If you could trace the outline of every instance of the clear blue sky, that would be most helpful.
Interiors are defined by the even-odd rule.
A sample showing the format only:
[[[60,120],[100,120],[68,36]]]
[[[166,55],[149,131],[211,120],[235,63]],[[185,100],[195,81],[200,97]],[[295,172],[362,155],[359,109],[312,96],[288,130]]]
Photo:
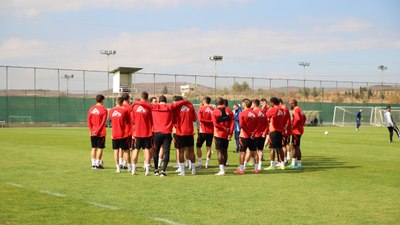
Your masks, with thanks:
[[[226,75],[295,78],[303,78],[303,71],[297,62],[302,61],[310,62],[311,66],[307,70],[307,78],[329,80],[333,79],[377,82],[381,80],[377,66],[383,64],[389,68],[384,74],[386,82],[400,82],[400,1],[394,0],[333,1],[311,0],[283,0],[279,1],[257,0],[122,0],[115,1],[97,0],[70,0],[66,1],[44,0],[3,0],[0,4],[0,65],[12,65],[85,69],[107,69],[107,58],[98,52],[102,49],[116,49],[118,54],[110,57],[110,67],[125,66],[143,67],[145,72],[168,73],[214,74],[214,67],[208,56],[216,54],[224,56],[224,60],[218,64],[218,73]]]

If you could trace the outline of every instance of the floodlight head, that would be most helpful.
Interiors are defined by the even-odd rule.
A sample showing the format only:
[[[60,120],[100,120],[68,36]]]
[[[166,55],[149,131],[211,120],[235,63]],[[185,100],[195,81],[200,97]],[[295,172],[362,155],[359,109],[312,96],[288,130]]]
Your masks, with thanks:
[[[378,69],[382,71],[385,70],[387,70],[387,67],[383,65],[379,65],[381,66],[378,66]]]
[[[223,60],[223,56],[217,55],[213,55],[215,56],[211,56],[210,59],[210,60],[215,61],[222,61]]]
[[[300,66],[307,67],[305,66],[310,66],[310,63],[308,62],[299,62],[298,65]]]
[[[74,75],[72,73],[71,78],[74,78]]]

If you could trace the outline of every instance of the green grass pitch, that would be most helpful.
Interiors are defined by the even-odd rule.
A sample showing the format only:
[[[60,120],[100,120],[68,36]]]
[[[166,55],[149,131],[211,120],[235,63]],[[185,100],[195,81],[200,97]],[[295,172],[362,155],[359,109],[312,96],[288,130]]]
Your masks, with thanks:
[[[112,158],[111,142],[108,138],[104,157],[106,170],[90,170],[89,130],[82,128],[5,128],[0,130],[0,224],[188,224],[375,224],[399,224],[400,218],[400,141],[389,144],[387,128],[361,127],[361,132],[356,132],[354,128],[319,127],[307,128],[302,139],[303,170],[264,171],[256,175],[248,167],[246,175],[241,176],[232,174],[238,162],[238,155],[231,152],[235,143],[230,143],[228,174],[223,177],[213,176],[218,170],[214,154],[211,169],[199,169],[197,176],[178,177],[172,170],[175,160],[175,151],[171,151],[171,162],[167,177],[146,177],[141,173],[135,177],[127,173],[116,174]],[[325,130],[329,130],[329,135],[324,135]]]

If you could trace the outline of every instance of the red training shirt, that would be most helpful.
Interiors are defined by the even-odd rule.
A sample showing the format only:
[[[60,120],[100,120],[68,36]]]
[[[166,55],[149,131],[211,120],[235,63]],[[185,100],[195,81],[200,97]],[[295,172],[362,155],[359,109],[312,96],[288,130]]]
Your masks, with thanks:
[[[103,106],[99,104],[96,104],[89,109],[88,114],[88,126],[90,131],[90,135],[93,136],[102,137],[106,136],[106,127],[107,113],[107,109]]]
[[[185,136],[194,135],[194,127],[193,123],[196,122],[196,113],[194,107],[190,102],[187,103],[175,108],[173,116],[174,116],[174,121],[176,121],[176,135],[179,136]]]
[[[283,135],[286,136],[290,136],[292,131],[292,128],[290,114],[289,110],[284,103],[283,105],[282,103],[281,107],[284,111],[284,125],[285,123]]]
[[[120,139],[128,137],[128,135],[125,131],[125,127],[129,125],[129,114],[127,110],[126,110],[122,107],[117,106],[117,107],[112,108],[109,113],[110,118],[112,123],[112,139]]]
[[[135,103],[132,110],[132,118],[134,122],[135,126],[135,129],[134,136],[138,138],[144,138],[151,137],[152,135],[152,115],[151,108],[145,104],[141,105]],[[141,101],[144,102],[146,101]]]
[[[265,114],[260,108],[256,107],[252,109],[257,118],[257,124],[255,132],[255,137],[262,137],[265,133],[266,128],[267,130],[268,124],[268,120]]]
[[[125,131],[128,135],[129,136],[131,137],[133,133],[133,127],[131,115],[132,108],[129,104],[124,102],[123,104],[124,110],[125,108],[128,112],[130,116],[129,117],[129,125],[125,127]]]
[[[214,130],[214,127],[212,117],[212,113],[214,109],[212,106],[208,105],[207,106],[203,106],[199,108],[198,113],[198,119],[200,123],[200,128],[199,133],[209,134],[213,134]]]
[[[293,111],[292,117],[293,115],[292,124],[292,134],[301,135],[304,133],[304,125],[306,121],[306,117],[302,109],[298,106],[296,106]]]
[[[212,113],[212,118],[214,130],[214,136],[220,138],[227,139],[232,136],[234,128],[234,115],[232,111],[229,107],[225,107],[224,105],[221,105],[214,109]],[[222,114],[222,112],[219,108],[223,109],[224,107],[226,115],[230,117],[229,121],[219,122],[218,121]]]
[[[257,117],[253,110],[251,108],[247,108],[242,111],[239,116],[239,120],[241,129],[240,134],[239,136],[243,138],[254,138],[256,132],[257,122]]]
[[[279,106],[275,106],[270,108],[266,115],[269,120],[270,125],[269,126],[269,131],[270,133],[275,132],[279,132],[283,133],[284,131],[284,124],[285,126],[284,119],[284,113],[283,109]]]

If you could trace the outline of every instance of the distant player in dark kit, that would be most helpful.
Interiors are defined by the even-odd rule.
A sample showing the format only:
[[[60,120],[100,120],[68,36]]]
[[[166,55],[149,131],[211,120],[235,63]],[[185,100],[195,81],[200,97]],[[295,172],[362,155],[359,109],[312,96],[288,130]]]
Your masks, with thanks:
[[[360,125],[361,127],[362,114],[363,110],[361,109],[357,112],[356,117],[356,131],[359,131]]]
[[[400,141],[400,133],[398,128],[393,120],[393,118],[391,114],[391,106],[387,106],[386,108],[386,112],[384,114],[384,120],[388,129],[389,133],[390,143],[393,143],[393,133],[394,131],[399,139]]]
[[[224,98],[218,97],[216,101],[217,108],[212,112],[212,118],[214,130],[214,136],[215,148],[218,153],[218,160],[220,171],[214,175],[221,176],[225,175],[225,167],[227,163],[228,155],[227,150],[233,133],[234,121],[234,117],[233,113],[229,108],[225,106],[223,99]]]
[[[127,135],[125,127],[129,125],[129,114],[127,110],[123,106],[123,100],[121,97],[117,97],[116,106],[110,110],[109,114],[112,124],[112,141],[114,153],[114,158],[116,166],[116,172],[120,174],[119,157],[119,149],[122,149],[125,160],[128,162],[129,150],[127,139]]]
[[[236,145],[236,149],[232,152],[237,153],[239,152],[239,148],[240,146],[239,142],[240,128],[241,130],[240,125],[239,116],[242,111],[242,110],[239,105],[240,104],[234,104],[233,108],[234,110],[234,132]]]
[[[88,114],[88,125],[90,132],[91,144],[92,148],[91,153],[92,169],[103,169],[103,160],[102,162],[103,149],[105,148],[106,126],[107,114],[107,110],[104,106],[104,101],[105,97],[102,95],[96,95],[96,104],[89,109]]]

